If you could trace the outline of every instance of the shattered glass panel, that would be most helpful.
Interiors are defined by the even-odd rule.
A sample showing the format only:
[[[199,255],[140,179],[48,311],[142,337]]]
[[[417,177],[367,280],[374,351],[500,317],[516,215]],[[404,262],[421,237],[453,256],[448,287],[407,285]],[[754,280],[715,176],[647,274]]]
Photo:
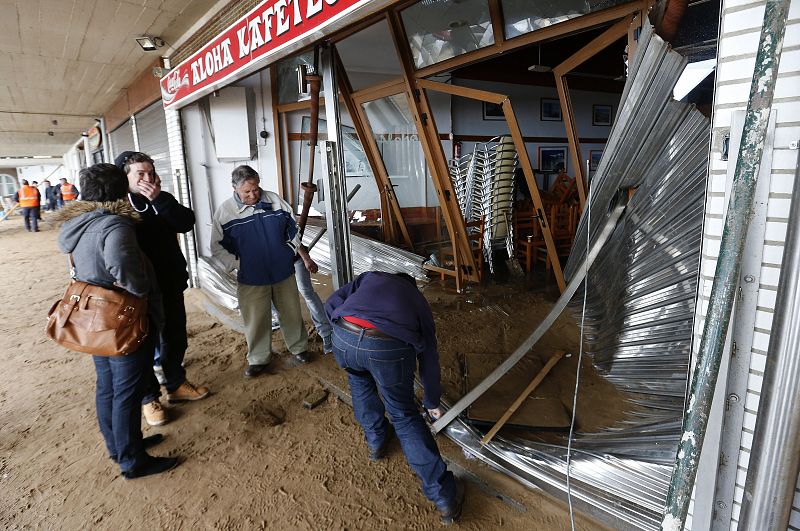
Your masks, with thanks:
[[[487,0],[423,0],[402,11],[401,15],[416,68],[420,68],[494,44],[493,32]]]
[[[625,0],[546,0],[542,1],[520,0],[501,0],[502,10],[504,17],[504,24],[505,38],[509,39],[586,14],[629,2]]]

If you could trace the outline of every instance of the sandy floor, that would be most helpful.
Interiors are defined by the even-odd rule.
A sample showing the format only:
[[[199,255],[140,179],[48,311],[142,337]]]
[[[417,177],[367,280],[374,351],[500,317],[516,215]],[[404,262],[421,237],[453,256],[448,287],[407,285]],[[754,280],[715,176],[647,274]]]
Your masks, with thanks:
[[[302,368],[280,361],[275,374],[248,381],[243,378],[245,339],[200,310],[198,294],[190,294],[188,373],[192,381],[210,385],[214,394],[201,402],[168,408],[174,421],[158,429],[146,428],[145,433],[162,432],[167,438],[152,454],[181,456],[182,465],[165,475],[125,482],[105,453],[94,415],[94,373],[89,356],[67,352],[48,340],[43,333],[46,314],[53,301],[62,294],[67,278],[65,258],[56,251],[56,229],[46,221],[40,234],[25,233],[19,216],[0,223],[0,352],[0,528],[119,529],[254,529],[432,529],[440,526],[434,508],[424,498],[396,443],[386,461],[374,465],[367,461],[365,444],[349,407],[332,396],[312,412],[301,407],[302,398],[319,387],[318,375],[345,387],[343,376],[329,357],[320,357],[311,365]],[[549,530],[570,528],[565,507],[496,473],[474,461],[466,461],[457,448],[444,438],[438,441],[446,458],[467,469],[467,505],[459,528]],[[457,354],[481,349],[443,341],[443,363],[448,387],[458,384]],[[471,332],[489,339],[498,355],[513,347],[519,333],[511,323],[499,342],[488,330]],[[460,303],[444,294],[432,303],[445,335],[449,329],[447,311]],[[524,511],[491,495],[493,488],[519,503]],[[600,527],[578,516],[578,529],[595,529]],[[549,356],[552,343],[540,355]],[[452,321],[462,329],[463,321]],[[477,487],[483,481],[489,489]]]

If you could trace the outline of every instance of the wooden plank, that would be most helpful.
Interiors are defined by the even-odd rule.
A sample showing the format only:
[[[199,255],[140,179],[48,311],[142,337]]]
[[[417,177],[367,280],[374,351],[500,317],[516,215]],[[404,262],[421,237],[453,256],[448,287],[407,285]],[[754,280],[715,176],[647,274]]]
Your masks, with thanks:
[[[500,104],[507,99],[507,95],[477,89],[455,85],[448,84],[435,81],[421,79],[417,81],[417,85],[423,88],[445,93],[466,98]]]
[[[524,390],[511,405],[485,436],[481,440],[482,445],[488,444],[495,435],[505,424],[514,413],[543,380],[559,360],[564,356],[566,352],[559,350],[552,356]]]
[[[513,140],[518,153],[519,161],[526,179],[533,202],[538,214],[538,218],[548,253],[548,259],[552,266],[560,292],[564,292],[566,286],[555,243],[545,214],[545,210],[521,132],[510,100],[506,99],[502,105],[503,110]]]
[[[566,78],[564,76],[556,75],[556,85],[562,112],[562,116],[566,131],[569,145],[569,152],[573,167],[572,172],[575,177],[576,181],[581,212],[584,208],[587,195],[584,171],[584,165],[582,160],[580,142]]]
[[[352,96],[352,88],[338,53],[334,53],[335,67],[338,76],[339,88],[344,102],[353,121],[356,132],[361,142],[375,178],[377,186],[382,198],[382,208],[384,199],[390,208],[384,211],[383,219],[391,211],[393,215],[389,216],[388,225],[393,225],[392,221],[396,221],[404,239],[409,248],[413,250],[413,245],[390,179],[376,142],[374,134],[362,106],[356,102]],[[388,236],[391,242],[395,237],[394,227],[390,227]]]
[[[401,62],[409,107],[420,135],[420,140],[442,210],[455,253],[460,259],[459,275],[463,275],[470,280],[479,281],[476,263],[467,236],[464,220],[456,200],[456,195],[451,182],[444,152],[438,137],[435,120],[425,91],[417,85],[414,76],[410,49],[398,13],[389,13],[387,18],[395,47]],[[460,288],[460,277],[457,277],[457,288]]]

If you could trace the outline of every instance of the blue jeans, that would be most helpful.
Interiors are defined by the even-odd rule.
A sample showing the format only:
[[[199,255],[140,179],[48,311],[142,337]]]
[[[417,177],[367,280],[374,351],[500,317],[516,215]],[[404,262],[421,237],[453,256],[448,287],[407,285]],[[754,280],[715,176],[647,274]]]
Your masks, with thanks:
[[[187,332],[186,328],[187,322],[183,291],[172,292],[166,291],[161,294],[165,318],[164,327],[161,331],[157,347],[158,362],[162,367],[166,380],[165,387],[168,393],[175,392],[186,380],[186,371],[182,365],[188,345]],[[145,378],[145,389],[141,404],[147,404],[159,398],[161,393],[158,381],[153,371],[153,363],[151,362]]]
[[[126,356],[111,357],[93,356],[96,373],[96,409],[99,426],[107,447],[110,457],[118,462],[123,472],[132,469],[146,456],[142,444],[141,419],[141,398],[143,391],[144,377],[153,357],[153,341],[149,337],[140,349]]]
[[[413,347],[396,339],[368,337],[334,325],[333,338],[333,351],[337,363],[347,371],[355,417],[363,429],[368,446],[374,450],[384,444],[388,426],[384,416],[387,411],[396,432],[407,461],[421,480],[423,492],[427,498],[441,508],[449,505],[454,500],[456,489],[454,477],[447,469],[431,433],[423,419],[415,402],[414,387],[414,375],[417,364],[417,356]]]
[[[325,313],[324,306],[319,296],[314,290],[310,273],[306,268],[302,260],[299,259],[294,262],[295,274],[298,290],[305,300],[312,320],[319,335],[323,340],[324,346],[328,348],[332,330],[332,328]]]

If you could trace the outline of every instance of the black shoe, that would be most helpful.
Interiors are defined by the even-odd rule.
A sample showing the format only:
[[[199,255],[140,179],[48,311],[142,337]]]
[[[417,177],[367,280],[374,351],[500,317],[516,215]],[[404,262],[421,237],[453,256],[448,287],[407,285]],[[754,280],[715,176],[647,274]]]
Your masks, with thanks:
[[[370,448],[369,451],[369,459],[374,462],[382,459],[386,456],[389,445],[395,433],[392,424],[388,423],[388,425],[384,441],[379,447],[374,449]]]
[[[164,438],[164,434],[157,433],[146,437],[145,436],[142,440],[143,449],[147,449],[152,447],[162,442]],[[117,462],[117,456],[110,456],[112,461]]]
[[[440,513],[440,520],[443,525],[451,525],[459,519],[462,513],[465,497],[463,482],[456,480],[456,493],[453,501],[443,507],[439,507],[438,509]]]
[[[308,364],[311,360],[311,355],[308,351],[304,351],[302,352],[294,355],[295,359],[299,362],[303,364]]]
[[[123,471],[122,474],[125,479],[133,479],[161,473],[170,470],[178,465],[178,459],[173,457],[159,457],[147,456],[147,458],[139,465],[127,471]]]
[[[265,372],[267,372],[268,364],[259,364],[255,365],[248,365],[244,373],[245,377],[249,378],[253,378],[258,376]]]

